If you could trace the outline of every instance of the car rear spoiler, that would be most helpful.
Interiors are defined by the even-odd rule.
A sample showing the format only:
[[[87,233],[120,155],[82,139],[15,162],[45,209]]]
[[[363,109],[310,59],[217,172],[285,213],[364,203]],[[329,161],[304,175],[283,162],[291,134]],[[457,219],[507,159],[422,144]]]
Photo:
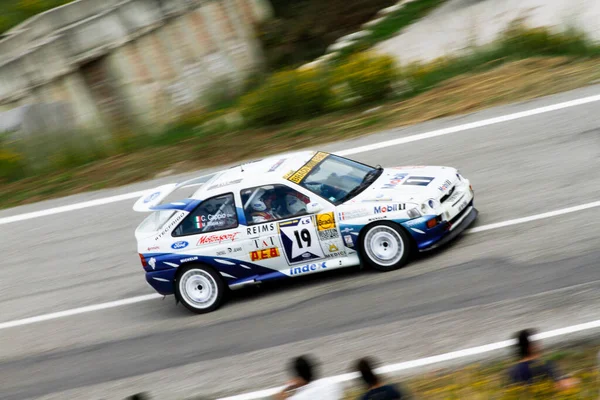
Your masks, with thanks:
[[[200,186],[204,185],[217,175],[217,173],[209,174],[178,183],[165,184],[147,191],[137,200],[133,206],[133,210],[139,212],[148,212],[153,211],[156,206],[160,205],[162,201],[175,191],[187,187]],[[174,204],[174,209],[178,209],[178,205]]]

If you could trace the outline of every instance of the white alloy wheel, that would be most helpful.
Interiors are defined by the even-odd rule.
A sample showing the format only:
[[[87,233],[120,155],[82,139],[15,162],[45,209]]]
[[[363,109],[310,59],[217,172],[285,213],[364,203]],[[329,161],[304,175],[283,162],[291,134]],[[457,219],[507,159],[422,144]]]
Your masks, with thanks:
[[[212,269],[201,266],[188,266],[181,274],[177,280],[176,285],[177,294],[181,302],[190,310],[197,313],[206,313],[218,308],[223,298],[224,286],[222,279]]]
[[[392,223],[386,222],[380,222],[367,227],[361,242],[362,255],[365,260],[374,268],[381,271],[388,271],[400,268],[406,263],[410,252],[410,243],[406,233],[399,227]]]

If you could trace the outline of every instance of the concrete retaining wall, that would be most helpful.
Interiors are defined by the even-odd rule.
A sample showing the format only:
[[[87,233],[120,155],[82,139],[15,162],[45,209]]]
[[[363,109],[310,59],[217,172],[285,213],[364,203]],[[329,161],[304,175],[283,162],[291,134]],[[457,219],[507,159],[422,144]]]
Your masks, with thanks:
[[[69,104],[78,125],[104,128],[123,121],[134,121],[157,127],[202,104],[205,91],[221,79],[230,79],[239,83],[252,70],[261,66],[262,54],[254,33],[253,24],[271,15],[268,0],[79,0],[34,17],[11,30],[0,43],[0,112],[30,104],[59,102]]]

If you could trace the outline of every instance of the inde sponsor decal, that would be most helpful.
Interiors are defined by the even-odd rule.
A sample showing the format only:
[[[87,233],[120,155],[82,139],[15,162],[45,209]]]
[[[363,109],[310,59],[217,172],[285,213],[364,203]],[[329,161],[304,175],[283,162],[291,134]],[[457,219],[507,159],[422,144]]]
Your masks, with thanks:
[[[406,207],[405,204],[400,203],[402,204],[385,205],[381,206],[375,206],[374,208],[374,212],[375,214],[389,212],[393,212],[398,211],[405,210]]]
[[[299,275],[311,272],[311,271],[315,271],[319,269],[326,269],[326,262],[322,262],[320,263],[316,263],[305,265],[301,267],[294,267],[290,268],[290,275]]]
[[[235,233],[220,234],[216,234],[204,236],[200,237],[199,242],[198,240],[197,246],[220,243],[229,241],[233,242],[235,240],[236,236],[239,232],[233,232]]]
[[[259,250],[253,251],[250,253],[251,261],[253,261],[262,260],[281,256],[280,255],[279,248],[276,247],[270,248]]]

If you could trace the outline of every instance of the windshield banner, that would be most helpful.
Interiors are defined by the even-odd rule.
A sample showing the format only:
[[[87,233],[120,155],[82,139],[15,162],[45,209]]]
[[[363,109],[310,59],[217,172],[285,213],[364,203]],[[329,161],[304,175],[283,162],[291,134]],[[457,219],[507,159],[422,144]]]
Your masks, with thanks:
[[[307,163],[288,178],[288,180],[297,184],[300,184],[301,182],[312,169],[330,154],[322,152],[317,152]]]

